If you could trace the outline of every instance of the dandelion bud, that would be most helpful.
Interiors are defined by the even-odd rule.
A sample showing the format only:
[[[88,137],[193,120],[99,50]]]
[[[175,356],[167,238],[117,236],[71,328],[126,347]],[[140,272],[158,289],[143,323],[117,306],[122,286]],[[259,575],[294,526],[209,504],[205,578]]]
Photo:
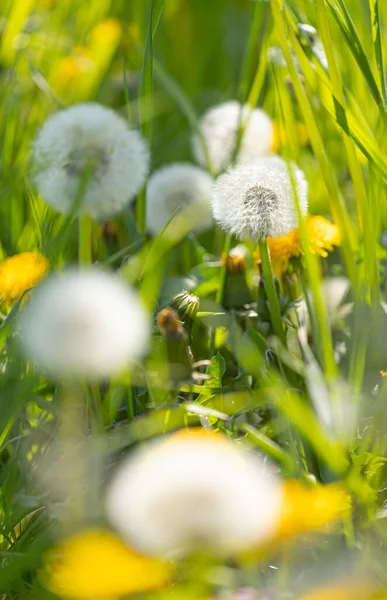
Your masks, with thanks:
[[[263,110],[257,109],[252,110],[248,105],[242,106],[238,101],[230,101],[209,109],[200,120],[200,127],[206,146],[212,168],[218,173],[225,169],[232,163],[238,140],[238,133],[242,125],[244,130],[237,158],[239,163],[247,163],[270,153],[273,140],[273,130],[270,118]],[[192,140],[194,157],[202,166],[206,166],[206,154],[203,148],[203,143],[200,137],[195,135]]]
[[[34,179],[39,192],[48,204],[60,212],[67,215],[75,211],[79,214],[86,214],[96,219],[104,219],[122,211],[125,206],[140,190],[144,183],[149,164],[149,154],[145,143],[138,132],[130,129],[127,122],[110,109],[95,103],[85,103],[72,106],[53,115],[46,120],[38,134],[32,148],[32,157],[34,168]]]
[[[185,328],[190,335],[194,322],[196,318],[200,302],[199,297],[184,290],[176,295],[172,298],[170,305],[178,314],[180,319],[183,323]]]
[[[284,235],[296,227],[298,222],[297,214],[291,179],[286,162],[276,156],[261,159],[255,163],[235,167],[219,177],[213,191],[212,202],[214,218],[223,229],[241,239],[250,239],[258,241],[267,237]],[[292,164],[290,168],[296,185],[301,213],[305,213],[307,209],[307,183],[303,172]]]
[[[149,179],[147,186],[147,230],[155,237],[168,222],[175,211],[179,208],[179,214],[184,214],[188,222],[192,222],[192,230],[198,232],[206,230],[213,225],[210,202],[214,181],[209,174],[197,166],[182,162],[166,166],[155,171]]]
[[[89,270],[69,270],[64,273],[48,279],[35,290],[21,317],[22,348],[29,359],[34,360],[52,375],[69,378],[87,378],[96,379],[108,377],[142,357],[147,347],[150,331],[149,319],[135,292],[116,276],[99,271]]]
[[[226,275],[223,298],[223,304],[226,309],[236,308],[240,308],[251,302],[251,292],[246,282],[246,259],[244,253],[244,252],[237,253],[234,248],[228,255],[223,252],[222,259],[222,263],[226,269]]]
[[[194,430],[190,432],[180,432],[133,453],[122,465],[113,479],[107,494],[107,513],[112,523],[125,538],[144,552],[157,555],[185,555],[196,550],[210,549],[227,555],[250,548],[271,537],[278,526],[282,497],[281,486],[276,477],[257,455],[248,453],[219,434]]]
[[[183,381],[190,378],[192,371],[192,361],[191,354],[189,350],[187,333],[179,320],[178,315],[171,307],[166,307],[157,315],[157,321],[160,331],[164,338],[166,343],[166,349],[169,367],[169,380],[176,382]]]

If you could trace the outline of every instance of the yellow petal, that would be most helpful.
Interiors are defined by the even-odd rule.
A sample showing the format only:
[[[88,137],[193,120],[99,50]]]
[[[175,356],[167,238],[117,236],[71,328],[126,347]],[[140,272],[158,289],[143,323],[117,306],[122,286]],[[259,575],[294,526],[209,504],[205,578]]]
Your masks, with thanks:
[[[106,531],[95,529],[79,533],[69,538],[50,551],[45,558],[42,579],[44,586],[55,594],[66,597],[83,599],[92,598],[117,598],[134,593],[138,593],[163,587],[168,583],[170,572],[170,567],[157,559],[141,555],[129,548],[115,535]]]

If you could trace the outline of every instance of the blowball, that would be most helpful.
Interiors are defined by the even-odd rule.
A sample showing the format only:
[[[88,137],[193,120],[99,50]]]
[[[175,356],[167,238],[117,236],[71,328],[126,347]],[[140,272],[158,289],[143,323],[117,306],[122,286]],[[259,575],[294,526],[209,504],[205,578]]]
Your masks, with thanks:
[[[206,549],[227,555],[253,547],[271,537],[279,526],[282,498],[282,488],[276,477],[257,455],[249,454],[229,441],[223,435],[205,431],[195,430],[190,432],[180,431],[167,438],[136,451],[122,464],[111,483],[107,495],[107,513],[112,524],[128,543],[133,544],[145,553],[170,557],[186,555],[193,551]]]
[[[277,156],[263,158],[254,163],[237,166],[219,177],[213,191],[212,200],[213,216],[222,229],[242,240],[248,239],[258,241],[269,236],[275,237],[286,234],[297,226],[298,221],[291,179],[286,161]],[[302,214],[306,213],[308,205],[307,193],[308,187],[304,174],[296,165],[292,164],[288,166],[292,171],[297,191],[299,204]]]
[[[149,168],[149,154],[145,143],[140,134],[129,128],[127,122],[110,109],[95,103],[78,104],[54,114],[45,121],[32,146],[33,177],[38,190],[46,202],[63,214],[87,214],[95,219],[105,219],[122,211],[125,206],[142,188]]]
[[[192,223],[192,230],[198,232],[210,228],[213,224],[211,205],[211,195],[214,184],[213,178],[206,172],[197,166],[182,162],[172,164],[161,168],[154,172],[149,179],[147,187],[147,230],[155,237],[168,222],[175,210],[179,207],[179,215],[185,215]]]
[[[80,378],[101,379],[108,377],[142,357],[147,348],[150,332],[150,325],[148,317],[135,292],[115,275],[99,271],[70,269],[62,274],[49,278],[34,291],[21,317],[21,344],[25,355],[53,376],[75,379]]]
[[[244,131],[237,158],[238,163],[247,163],[270,153],[273,142],[273,127],[270,117],[261,109],[251,109],[248,105],[242,106],[238,101],[230,101],[211,108],[203,116],[200,121],[200,127],[206,146],[212,168],[217,173],[226,169],[232,162],[241,123],[245,125]],[[198,135],[194,135],[192,139],[193,153],[195,158],[202,166],[206,166],[206,155],[204,151],[202,141]]]

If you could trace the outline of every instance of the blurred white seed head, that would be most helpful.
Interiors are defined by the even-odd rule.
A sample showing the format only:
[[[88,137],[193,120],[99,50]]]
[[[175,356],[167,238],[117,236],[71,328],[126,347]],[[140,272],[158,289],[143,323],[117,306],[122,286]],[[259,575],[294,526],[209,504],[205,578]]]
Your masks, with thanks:
[[[226,555],[255,546],[273,535],[277,527],[282,499],[281,487],[276,477],[257,455],[249,454],[225,439],[213,439],[195,434],[178,435],[134,452],[121,466],[112,481],[107,496],[107,513],[112,524],[129,542],[145,552],[158,555],[175,556],[183,555],[197,549],[207,548]]]
[[[238,101],[230,101],[211,108],[203,115],[200,121],[200,128],[206,144],[211,165],[215,172],[218,173],[225,169],[232,163],[233,155],[241,122],[245,124],[244,132],[237,159],[239,164],[249,162],[271,153],[273,141],[273,127],[270,117],[261,109],[251,109],[248,105],[242,106]],[[201,139],[196,133],[192,139],[194,157],[201,165],[206,166],[206,158]]]
[[[35,289],[23,312],[21,319],[21,344],[26,356],[52,375],[67,378],[85,377],[92,379],[100,379],[111,375],[141,358],[147,347],[150,331],[149,319],[135,292],[116,276],[100,271],[71,269],[59,275],[49,278]]]
[[[214,218],[223,229],[241,239],[250,239],[257,241],[266,237],[284,235],[297,226],[298,222],[291,179],[286,162],[278,156],[270,156],[246,165],[239,165],[230,169],[218,178],[213,191],[212,202]],[[304,174],[293,162],[289,167],[292,171],[297,189],[299,205],[303,214],[307,212],[308,202],[307,195],[308,187]]]
[[[211,205],[211,195],[214,184],[213,178],[204,170],[188,163],[181,162],[172,164],[161,168],[154,172],[149,179],[147,186],[147,230],[154,236],[160,232],[172,216],[175,210],[179,207],[179,215],[185,215],[192,223],[192,229],[198,232],[210,228],[213,224]]]
[[[34,180],[40,194],[50,205],[63,214],[70,214],[74,207],[78,209],[78,214],[87,214],[96,219],[103,219],[119,213],[132,198],[139,192],[145,181],[149,166],[149,154],[145,143],[138,131],[130,130],[127,122],[110,109],[95,103],[84,103],[75,105],[52,115],[44,122],[32,146],[32,160],[34,172]]]

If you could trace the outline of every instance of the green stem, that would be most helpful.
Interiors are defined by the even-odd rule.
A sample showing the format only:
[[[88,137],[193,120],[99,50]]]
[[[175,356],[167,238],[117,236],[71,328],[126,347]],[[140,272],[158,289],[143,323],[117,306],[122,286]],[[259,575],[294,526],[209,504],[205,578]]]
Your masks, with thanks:
[[[218,304],[222,304],[223,300],[225,285],[227,272],[226,269],[226,264],[222,264],[220,275],[219,285],[216,296],[216,301]],[[223,250],[224,255],[228,256],[230,250],[231,244],[231,235],[226,233]]]
[[[79,264],[86,265],[90,265],[92,262],[92,221],[90,217],[86,215],[79,218],[79,254],[78,256]]]
[[[261,264],[264,281],[266,294],[268,301],[272,324],[275,334],[278,336],[282,343],[286,344],[286,337],[281,315],[278,297],[274,281],[266,239],[259,242],[259,247],[261,260]]]

